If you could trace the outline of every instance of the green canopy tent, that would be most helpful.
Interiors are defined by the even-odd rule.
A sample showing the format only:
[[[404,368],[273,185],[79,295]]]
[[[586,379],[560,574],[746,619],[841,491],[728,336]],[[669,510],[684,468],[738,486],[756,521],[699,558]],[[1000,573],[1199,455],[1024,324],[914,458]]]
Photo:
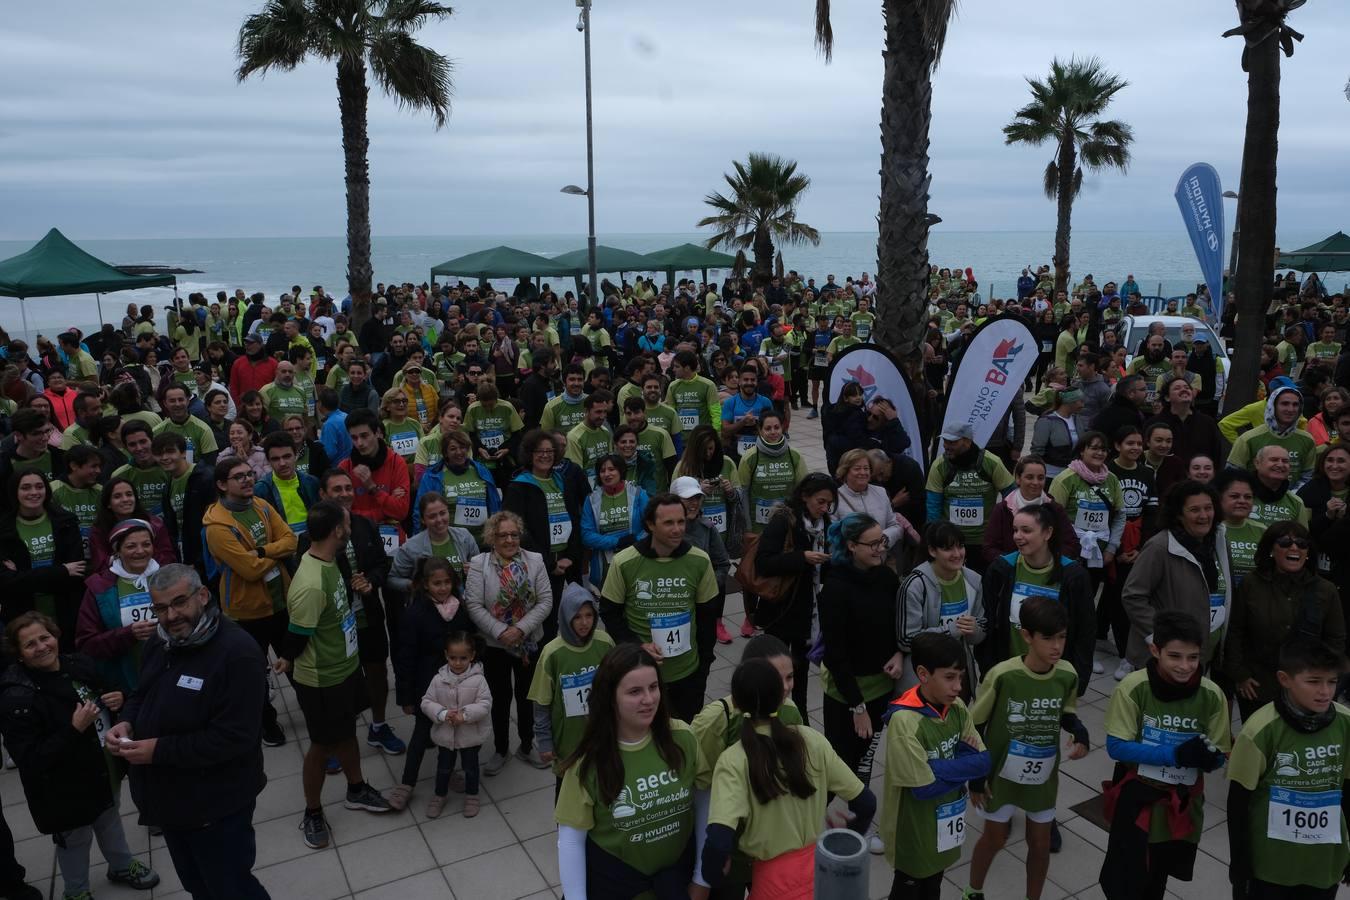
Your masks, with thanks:
[[[576,275],[578,271],[576,266],[563,264],[550,259],[505,246],[499,246],[458,257],[433,267],[430,272],[434,281],[436,275],[453,275],[463,277],[475,277],[482,281],[492,277],[511,278]]]
[[[1280,254],[1276,268],[1283,269],[1292,269],[1302,272],[1343,272],[1350,271],[1350,236],[1341,231],[1303,248]]]
[[[101,294],[148,287],[176,286],[176,277],[170,274],[156,275],[128,275],[88,253],[69,240],[57,228],[53,228],[28,251],[0,262],[0,296],[17,297],[20,302],[25,336],[28,331],[24,301],[30,298],[95,293],[102,325]]]
[[[655,269],[666,271],[669,284],[673,285],[675,271],[701,271],[703,281],[707,282],[707,269],[712,268],[731,268],[735,262],[735,257],[711,250],[699,245],[687,243],[645,254]]]
[[[596,273],[618,273],[622,281],[624,273],[635,272],[660,271],[662,267],[656,264],[647,256],[635,252],[601,245],[596,246]],[[563,263],[577,266],[579,270],[577,278],[577,293],[579,297],[584,292],[581,281],[582,273],[589,273],[589,252],[586,247],[578,250],[552,257],[555,263]]]

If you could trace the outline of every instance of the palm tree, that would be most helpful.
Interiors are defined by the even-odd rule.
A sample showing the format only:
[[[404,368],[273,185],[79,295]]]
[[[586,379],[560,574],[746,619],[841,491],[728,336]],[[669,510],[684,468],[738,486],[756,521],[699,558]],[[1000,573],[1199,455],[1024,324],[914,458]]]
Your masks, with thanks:
[[[1237,212],[1239,236],[1237,268],[1231,285],[1236,295],[1237,314],[1233,366],[1225,401],[1225,413],[1254,400],[1267,303],[1271,298],[1276,232],[1277,160],[1280,107],[1281,50],[1291,57],[1295,40],[1302,41],[1302,35],[1286,27],[1285,17],[1305,0],[1237,0],[1240,25],[1223,36],[1241,35],[1246,40],[1240,63],[1248,76],[1247,116]]]
[[[452,8],[430,0],[267,0],[261,12],[246,17],[238,36],[238,81],[273,70],[290,71],[312,56],[335,64],[345,170],[347,214],[348,288],[353,302],[354,328],[369,317],[373,272],[371,257],[367,108],[368,95],[367,66],[378,86],[405,107],[430,112],[437,129],[445,125],[450,114],[451,63],[444,55],[417,43],[412,35],[428,21],[451,16]]]
[[[1045,81],[1028,78],[1033,101],[1015,113],[1013,121],[1003,129],[1006,144],[1023,143],[1037,146],[1052,141],[1057,151],[1044,172],[1044,189],[1048,198],[1057,200],[1057,221],[1054,253],[1055,291],[1068,290],[1070,250],[1070,225],[1073,201],[1081,190],[1084,170],[1095,172],[1110,168],[1127,169],[1133,137],[1131,128],[1121,121],[1097,119],[1117,93],[1129,83],[1106,70],[1096,58],[1081,60],[1072,57],[1067,63],[1053,59],[1049,76]]]
[[[821,240],[817,230],[796,220],[797,205],[810,185],[809,176],[797,173],[797,163],[771,154],[749,153],[748,163],[733,162],[735,174],[725,173],[724,177],[731,190],[730,197],[715,192],[706,196],[704,202],[718,212],[700,220],[697,227],[714,227],[718,232],[705,242],[709,250],[723,244],[726,248],[751,249],[754,255],[753,277],[757,284],[767,283],[772,275],[775,241],[788,244],[810,243],[817,246]]]
[[[932,76],[941,57],[947,30],[956,8],[957,0],[883,0],[884,40],[881,115],[881,181],[879,193],[876,339],[909,363],[916,364],[927,317],[929,277],[928,237],[931,225],[941,220],[929,214],[929,135],[932,118]],[[833,44],[830,0],[816,0],[815,35],[817,45],[829,62]]]

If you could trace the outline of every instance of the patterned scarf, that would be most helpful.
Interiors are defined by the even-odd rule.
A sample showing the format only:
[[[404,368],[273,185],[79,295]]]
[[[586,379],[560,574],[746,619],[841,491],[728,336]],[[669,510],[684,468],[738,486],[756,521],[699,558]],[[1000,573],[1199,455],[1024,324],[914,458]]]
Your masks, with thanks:
[[[508,625],[512,625],[519,621],[534,604],[535,600],[533,590],[529,582],[525,565],[520,555],[506,562],[494,553],[492,560],[499,570],[499,589],[493,606],[490,611],[494,618]]]

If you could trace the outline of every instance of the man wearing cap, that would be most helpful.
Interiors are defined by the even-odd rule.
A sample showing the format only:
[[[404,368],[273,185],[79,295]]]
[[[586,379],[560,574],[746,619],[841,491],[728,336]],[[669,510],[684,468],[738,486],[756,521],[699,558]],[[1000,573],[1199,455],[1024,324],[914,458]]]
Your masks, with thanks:
[[[1013,487],[1013,479],[1001,461],[996,456],[974,444],[972,427],[966,423],[953,423],[944,427],[941,435],[944,451],[929,470],[926,486],[926,505],[928,522],[946,520],[956,524],[962,532],[967,549],[966,566],[982,573],[985,567],[982,550],[984,531],[996,504]]]
[[[278,363],[276,359],[266,355],[264,351],[264,341],[255,333],[249,333],[243,339],[244,355],[236,359],[232,365],[229,375],[229,390],[236,405],[242,404],[243,395],[251,391],[260,391],[274,380]]]
[[[403,383],[400,388],[408,400],[408,413],[416,418],[425,433],[438,424],[438,396],[434,387],[424,379],[424,371],[418,359],[408,360],[403,369]]]

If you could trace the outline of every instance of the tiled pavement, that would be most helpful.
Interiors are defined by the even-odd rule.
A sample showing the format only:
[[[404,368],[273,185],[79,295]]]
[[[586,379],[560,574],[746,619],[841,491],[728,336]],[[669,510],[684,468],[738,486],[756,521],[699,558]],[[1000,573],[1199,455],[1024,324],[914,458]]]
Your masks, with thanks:
[[[452,792],[442,817],[429,821],[423,813],[431,788],[434,753],[424,760],[421,780],[407,811],[379,816],[342,809],[343,778],[327,778],[323,795],[334,841],[328,849],[313,852],[303,844],[298,827],[303,805],[299,780],[305,729],[289,686],[278,699],[282,723],[290,740],[284,747],[264,749],[269,785],[259,798],[255,818],[258,845],[257,874],[276,900],[417,900],[454,897],[463,900],[538,900],[560,896],[552,819],[553,775],[513,760],[496,777],[482,779],[482,812],[474,820],[461,817],[462,796]],[[1116,659],[1102,656],[1107,674],[1094,678],[1078,712],[1092,734],[1092,751],[1083,760],[1063,763],[1059,794],[1064,848],[1051,862],[1044,899],[1103,897],[1096,883],[1106,844],[1106,832],[1067,809],[1095,795],[1113,767],[1104,750],[1103,722]],[[35,832],[15,770],[0,772],[0,799],[30,879],[51,897],[60,898],[51,839]],[[1209,791],[1205,826],[1192,883],[1174,883],[1171,896],[1201,900],[1228,896],[1225,790]],[[122,807],[132,849],[164,877],[152,898],[186,899],[161,840],[135,824],[136,814],[124,789]],[[1024,897],[1024,827],[1016,823],[1007,851],[997,859],[985,889],[990,900]],[[394,786],[402,771],[402,757],[386,757],[362,743],[364,774],[380,790]],[[718,647],[708,689],[709,698],[724,696],[743,641]],[[824,469],[818,422],[799,418],[793,428],[795,443],[815,469]],[[943,898],[959,898],[980,823],[974,814],[960,864],[948,871]],[[98,899],[146,895],[103,881],[104,863],[96,852],[93,885]],[[887,896],[892,876],[880,856],[871,858],[870,893],[875,899]],[[818,725],[821,696],[818,675],[810,677],[808,712]],[[742,619],[739,594],[727,600],[727,625],[734,635]],[[403,738],[412,732],[410,716],[390,720]],[[881,759],[871,787],[881,797]]]

